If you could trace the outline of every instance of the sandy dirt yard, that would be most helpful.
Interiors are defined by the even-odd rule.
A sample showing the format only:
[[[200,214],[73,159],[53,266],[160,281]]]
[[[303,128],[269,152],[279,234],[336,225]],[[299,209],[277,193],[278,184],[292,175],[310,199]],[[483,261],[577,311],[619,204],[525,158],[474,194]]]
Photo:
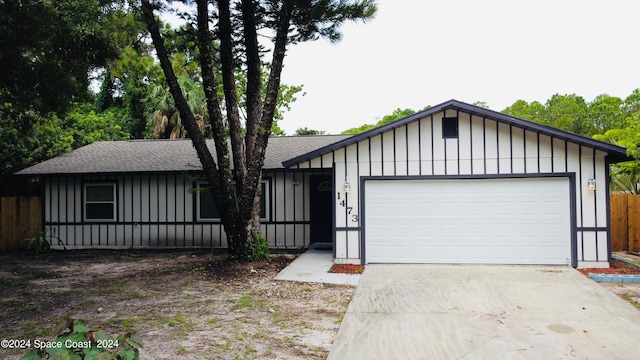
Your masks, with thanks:
[[[610,261],[610,268],[604,269],[599,269],[595,268],[589,269],[580,269],[578,270],[586,276],[590,273],[603,274],[613,274],[640,275],[640,266],[637,265],[640,258],[636,256],[622,253],[616,253],[617,256],[626,258],[629,260],[637,262],[636,264],[615,260]],[[604,282],[600,282],[600,285],[608,289],[623,299],[640,309],[640,283],[626,283]]]
[[[99,328],[114,336],[133,331],[142,337],[144,348],[140,351],[141,359],[325,359],[356,287],[277,281],[271,279],[297,256],[288,254],[273,255],[271,261],[243,265],[226,263],[226,255],[180,251],[104,251],[55,252],[37,255],[25,254],[0,254],[0,339],[53,340],[52,331],[58,321],[67,314],[86,321],[91,328]],[[19,359],[26,351],[0,349],[0,359]]]

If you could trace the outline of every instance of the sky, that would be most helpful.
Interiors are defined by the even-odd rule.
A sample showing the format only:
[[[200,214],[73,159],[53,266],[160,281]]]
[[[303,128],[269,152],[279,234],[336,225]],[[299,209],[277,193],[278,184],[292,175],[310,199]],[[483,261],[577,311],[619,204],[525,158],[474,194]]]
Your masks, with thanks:
[[[397,108],[418,110],[453,99],[471,103],[478,101],[486,102],[492,110],[501,111],[519,99],[544,103],[554,94],[576,94],[591,102],[597,95],[604,94],[625,98],[640,86],[640,27],[638,23],[640,0],[595,1],[591,0],[456,0],[436,1],[414,0],[377,0],[378,10],[375,18],[366,23],[346,23],[342,28],[343,39],[335,45],[323,39],[289,47],[282,76],[283,84],[303,85],[304,96],[300,96],[279,124],[290,136],[296,129],[305,127],[333,134],[368,123],[374,123]]]

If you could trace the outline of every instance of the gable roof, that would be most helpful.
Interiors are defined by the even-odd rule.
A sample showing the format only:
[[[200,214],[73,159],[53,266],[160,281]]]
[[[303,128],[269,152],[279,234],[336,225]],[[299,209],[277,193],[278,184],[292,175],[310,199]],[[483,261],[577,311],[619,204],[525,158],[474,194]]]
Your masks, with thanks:
[[[15,175],[89,174],[108,173],[172,172],[197,171],[203,169],[190,139],[177,139],[175,140],[139,140],[96,142],[22,170]],[[321,136],[306,136],[274,137],[270,138],[265,155],[264,169],[282,169],[283,161],[345,139],[353,135],[325,135]],[[215,149],[213,139],[208,139],[207,144],[215,159]]]
[[[448,101],[385,125],[348,138],[287,160],[282,164],[287,168],[302,162],[308,161],[328,153],[403,126],[426,117],[451,109],[467,113],[472,115],[489,119],[541,134],[573,143],[590,147],[607,153],[610,157],[611,163],[633,160],[626,155],[626,148],[592,139],[559,129],[543,125],[488,109],[458,101],[453,99]]]

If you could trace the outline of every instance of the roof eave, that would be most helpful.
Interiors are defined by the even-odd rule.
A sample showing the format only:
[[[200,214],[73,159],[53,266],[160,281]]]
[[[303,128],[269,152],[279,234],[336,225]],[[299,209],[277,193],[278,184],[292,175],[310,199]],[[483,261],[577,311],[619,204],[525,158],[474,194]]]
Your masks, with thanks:
[[[615,145],[588,138],[562,130],[543,125],[508,115],[492,110],[468,104],[453,99],[380,127],[365,132],[305,154],[290,159],[283,162],[283,166],[287,168],[305,161],[309,161],[317,157],[340,148],[346,147],[355,143],[405,125],[421,118],[451,109],[460,110],[479,117],[488,118],[498,122],[510,124],[531,131],[539,133],[555,138],[566,140],[570,142],[594,148],[607,153],[611,156],[612,163],[634,160],[627,156],[625,148]]]

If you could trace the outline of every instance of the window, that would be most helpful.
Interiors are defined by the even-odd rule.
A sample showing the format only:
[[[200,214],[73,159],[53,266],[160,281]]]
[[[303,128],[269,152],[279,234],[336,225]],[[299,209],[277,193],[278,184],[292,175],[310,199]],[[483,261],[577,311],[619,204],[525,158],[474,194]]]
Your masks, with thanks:
[[[442,121],[442,138],[445,139],[457,139],[458,137],[458,118],[456,117],[445,117]]]
[[[198,220],[216,220],[220,219],[220,214],[214,201],[213,196],[205,181],[197,184],[198,191],[197,192],[197,204]],[[260,218],[263,220],[268,220],[268,214],[267,209],[269,209],[269,191],[268,180],[263,180],[261,184],[260,207]]]
[[[84,185],[84,216],[85,220],[114,221],[116,220],[116,183],[92,183]]]

